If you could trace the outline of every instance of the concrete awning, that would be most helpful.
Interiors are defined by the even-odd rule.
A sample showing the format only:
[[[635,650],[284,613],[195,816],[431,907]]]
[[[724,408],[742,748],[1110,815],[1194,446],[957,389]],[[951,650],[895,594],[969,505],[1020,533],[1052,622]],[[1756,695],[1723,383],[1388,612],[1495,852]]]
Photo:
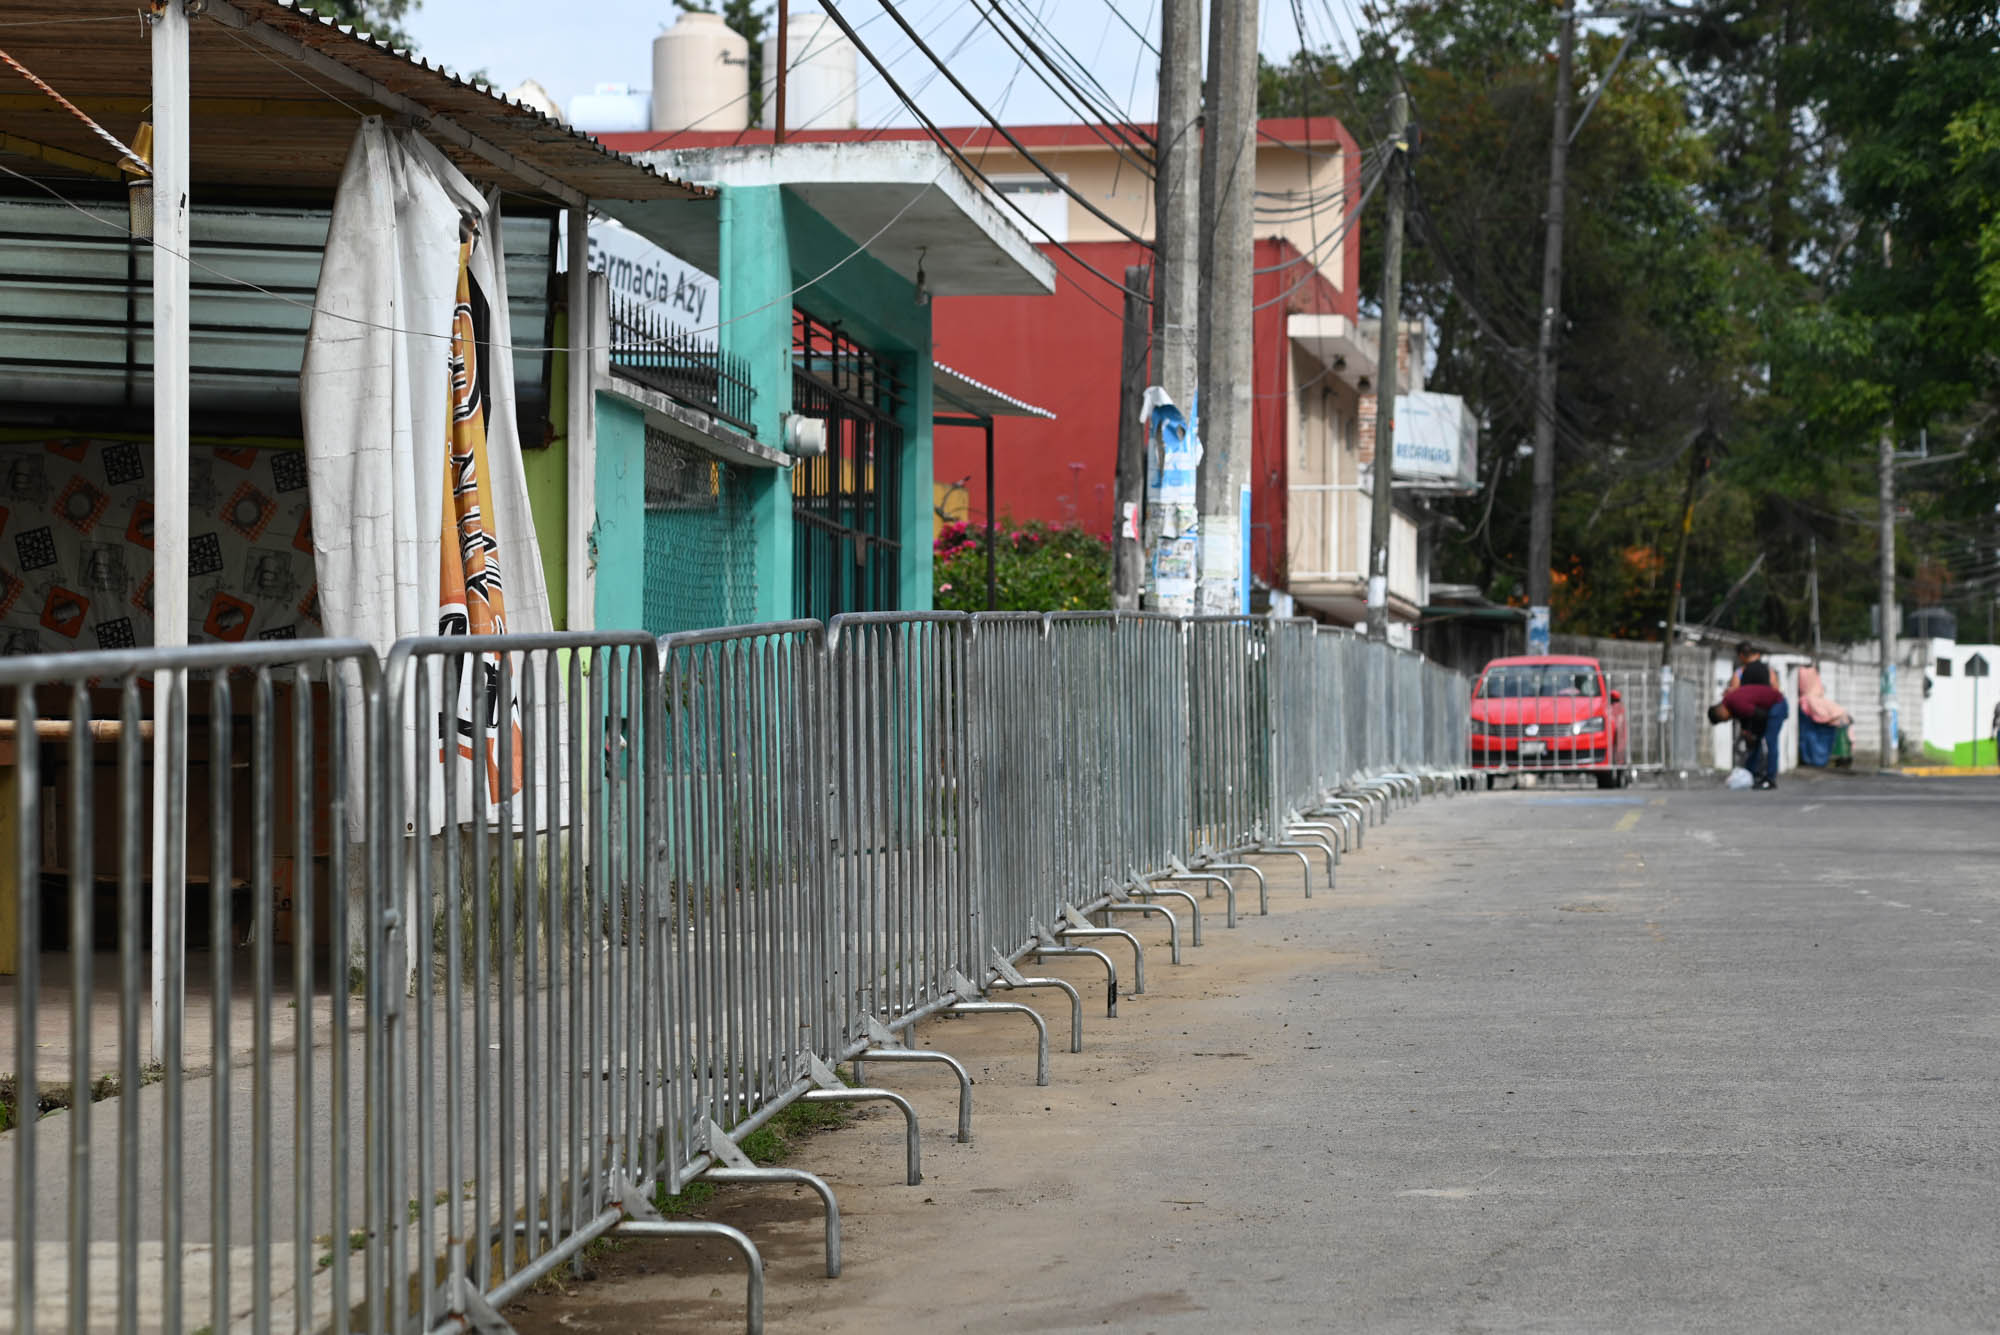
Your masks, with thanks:
[[[340,179],[361,115],[413,121],[471,180],[566,204],[601,198],[690,200],[707,196],[521,103],[298,7],[294,0],[209,0],[190,20],[191,175],[199,204],[215,203],[219,194],[281,198],[331,196]],[[6,0],[6,50],[127,143],[152,103],[151,38],[132,0]],[[9,74],[0,83],[0,162],[11,158],[37,178],[121,181],[117,153],[44,93]]]
[[[1324,313],[1291,314],[1287,321],[1287,337],[1337,378],[1358,389],[1364,380],[1372,382],[1377,372],[1377,352],[1373,341],[1363,335],[1356,322],[1343,315]]]
[[[1053,411],[1027,403],[942,364],[933,362],[933,390],[938,409],[949,409],[982,418],[1017,417],[1055,420],[1056,415]]]
[[[814,143],[654,151],[636,156],[671,177],[719,187],[783,186],[891,270],[914,283],[921,263],[928,290],[935,295],[1042,295],[1055,290],[1055,266],[1005,217],[1000,206],[966,179],[940,147],[930,142]],[[658,205],[606,203],[605,212],[706,272],[720,271],[719,217],[712,211],[664,202]]]

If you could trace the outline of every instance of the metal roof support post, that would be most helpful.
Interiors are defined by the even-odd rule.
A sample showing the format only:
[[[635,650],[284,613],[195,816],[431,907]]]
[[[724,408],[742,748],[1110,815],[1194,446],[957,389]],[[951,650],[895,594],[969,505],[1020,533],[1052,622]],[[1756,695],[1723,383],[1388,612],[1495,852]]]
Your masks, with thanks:
[[[187,644],[189,617],[189,221],[190,217],[189,88],[189,20],[182,0],[163,0],[152,12],[153,223],[154,645],[163,649]],[[184,942],[166,940],[167,904],[184,891],[184,865],[173,865],[168,818],[171,795],[182,787],[182,776],[168,771],[179,720],[167,716],[176,701],[169,676],[155,680],[154,703],[151,1000],[151,1047],[155,1059],[165,1059],[166,951],[184,949]]]
[[[589,209],[580,202],[570,208],[567,223],[567,498],[567,629],[574,631],[595,629],[594,580],[590,548],[596,513],[595,483],[596,456],[592,333],[598,323],[592,307],[588,252]]]

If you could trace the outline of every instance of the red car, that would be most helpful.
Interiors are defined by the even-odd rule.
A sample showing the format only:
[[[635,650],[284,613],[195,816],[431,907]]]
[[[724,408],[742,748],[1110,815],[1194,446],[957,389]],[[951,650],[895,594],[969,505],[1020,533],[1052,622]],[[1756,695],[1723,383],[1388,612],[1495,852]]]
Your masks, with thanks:
[[[1502,658],[1490,662],[1475,685],[1472,702],[1471,746],[1473,767],[1486,771],[1489,789],[1498,773],[1545,772],[1594,773],[1600,788],[1616,788],[1626,780],[1630,754],[1625,705],[1620,692],[1609,687],[1599,661],[1586,656],[1549,655]]]

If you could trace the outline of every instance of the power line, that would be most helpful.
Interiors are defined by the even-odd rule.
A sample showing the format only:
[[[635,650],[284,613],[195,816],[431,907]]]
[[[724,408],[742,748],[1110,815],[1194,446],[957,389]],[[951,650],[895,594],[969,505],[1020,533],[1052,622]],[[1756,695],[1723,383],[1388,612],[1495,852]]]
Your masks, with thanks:
[[[1021,62],[1030,63],[1029,58],[994,20],[996,16],[1013,29],[1021,42],[1077,100],[1072,102],[1063,99],[1061,89],[1037,68],[1037,76],[1071,111],[1081,111],[1085,122],[1099,138],[1119,152],[1122,161],[1131,161],[1150,178],[1152,165],[1147,149],[1152,141],[1134,126],[1121,122],[1074,85],[1039,48],[998,0],[975,0],[975,8]],[[1128,157],[1127,149],[1137,151],[1137,160]],[[1110,133],[1111,129],[1119,132],[1117,140]]]
[[[1122,131],[1121,126],[1074,89],[1075,102],[1064,97],[1064,88],[1050,78],[1052,72],[1059,81],[1062,76],[1044,59],[1037,64],[995,20],[996,15],[1012,24],[1012,18],[1003,11],[996,0],[975,0],[975,6],[984,20],[1016,56],[1021,68],[1033,67],[1039,81],[1057,96],[1067,110],[1078,113],[1083,123],[1103,142],[1120,156],[1120,170],[1128,161],[1150,178],[1152,164],[1147,152]],[[1042,65],[1049,65],[1050,74],[1043,72]],[[1114,139],[1111,130],[1121,130]]]
[[[897,25],[941,71],[963,98],[1032,165],[1067,195],[1106,225],[1134,243],[1150,246],[1149,242],[1100,208],[1040,160],[990,111],[979,101],[952,70],[936,54],[901,14],[893,0],[879,0],[883,8]],[[833,6],[829,5],[826,12],[838,23],[843,23]]]
[[[1055,237],[1006,192],[999,191],[984,173],[934,122],[887,72],[880,58],[866,44],[859,41],[854,29],[831,0],[823,0],[824,11],[842,30],[871,64],[883,72],[884,81],[919,121],[934,140],[947,149],[962,165],[1049,243],[1109,286],[1124,294],[1128,292],[1121,280],[1112,278],[1084,259]],[[1151,302],[1150,294],[1129,293],[1141,300]]]

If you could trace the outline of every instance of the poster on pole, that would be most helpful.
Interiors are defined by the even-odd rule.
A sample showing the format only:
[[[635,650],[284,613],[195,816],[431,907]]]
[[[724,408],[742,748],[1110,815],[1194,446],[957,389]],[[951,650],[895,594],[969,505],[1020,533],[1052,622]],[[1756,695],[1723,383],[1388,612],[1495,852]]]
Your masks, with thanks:
[[[1194,613],[1201,538],[1196,483],[1202,452],[1196,422],[1185,416],[1162,387],[1148,387],[1142,403],[1142,418],[1147,428],[1147,582],[1151,609],[1177,615]]]

